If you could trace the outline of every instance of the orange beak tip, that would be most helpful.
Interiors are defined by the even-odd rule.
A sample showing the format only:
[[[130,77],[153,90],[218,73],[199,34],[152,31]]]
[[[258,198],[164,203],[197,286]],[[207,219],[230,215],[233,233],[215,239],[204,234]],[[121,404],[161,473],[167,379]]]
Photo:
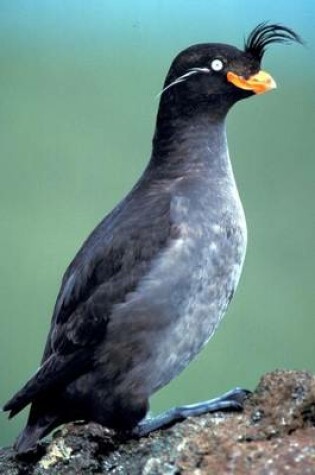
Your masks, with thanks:
[[[275,80],[271,76],[271,75],[262,70],[257,73],[251,76],[247,79],[234,73],[230,70],[227,74],[227,80],[237,87],[244,90],[250,90],[257,94],[261,94],[269,91],[277,87]]]

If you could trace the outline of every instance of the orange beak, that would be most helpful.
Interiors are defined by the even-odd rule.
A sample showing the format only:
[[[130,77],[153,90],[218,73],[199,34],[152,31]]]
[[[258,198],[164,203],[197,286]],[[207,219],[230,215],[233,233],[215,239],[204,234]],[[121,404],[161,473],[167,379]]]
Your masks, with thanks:
[[[261,70],[256,74],[251,76],[247,79],[234,73],[230,71],[227,74],[227,80],[236,86],[242,89],[246,90],[250,90],[257,94],[261,94],[269,91],[276,88],[276,83],[272,77],[266,72]]]

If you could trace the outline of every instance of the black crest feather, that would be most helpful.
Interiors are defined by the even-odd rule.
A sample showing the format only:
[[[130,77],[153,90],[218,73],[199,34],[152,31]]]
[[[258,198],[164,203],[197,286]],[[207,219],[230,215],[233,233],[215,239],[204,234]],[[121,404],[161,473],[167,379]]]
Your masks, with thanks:
[[[299,35],[289,28],[285,26],[278,24],[269,24],[268,22],[264,22],[257,25],[249,35],[245,42],[244,48],[245,52],[249,53],[258,60],[261,61],[264,54],[268,45],[274,43],[288,43],[295,42],[303,44],[303,42]]]

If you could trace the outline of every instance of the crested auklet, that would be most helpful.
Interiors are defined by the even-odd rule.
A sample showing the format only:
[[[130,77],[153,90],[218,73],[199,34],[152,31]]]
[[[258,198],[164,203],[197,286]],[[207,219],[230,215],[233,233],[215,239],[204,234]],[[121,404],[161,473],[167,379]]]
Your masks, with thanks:
[[[276,42],[302,41],[295,32],[283,25],[262,23],[251,32],[242,51],[227,44],[198,44],[185,49],[175,58],[167,75],[160,100],[151,158],[142,176],[132,190],[96,228],[84,243],[64,274],[40,368],[25,385],[4,407],[12,417],[30,403],[31,408],[27,424],[15,443],[16,450],[21,453],[32,449],[39,440],[60,424],[75,420],[93,421],[134,436],[141,436],[188,416],[216,410],[241,408],[247,392],[237,388],[216,399],[193,405],[172,409],[154,418],[146,418],[150,396],[169,382],[188,365],[214,333],[224,314],[238,284],[245,256],[247,236],[245,218],[230,162],[225,129],[226,115],[233,104],[242,99],[276,88],[273,78],[261,69],[261,61],[267,45]]]

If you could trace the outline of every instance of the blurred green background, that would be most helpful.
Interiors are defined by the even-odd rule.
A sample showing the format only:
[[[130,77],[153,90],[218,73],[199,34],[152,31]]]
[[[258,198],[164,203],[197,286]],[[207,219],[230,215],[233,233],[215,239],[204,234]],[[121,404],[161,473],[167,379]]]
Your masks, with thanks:
[[[62,273],[86,236],[107,212],[125,195],[144,169],[149,156],[157,106],[156,94],[160,89],[171,60],[181,49],[198,42],[225,42],[242,47],[244,36],[258,23],[267,20],[283,23],[293,28],[304,37],[308,46],[273,46],[265,56],[264,68],[272,74],[278,83],[277,91],[241,103],[230,113],[228,127],[230,151],[248,222],[249,242],[247,258],[239,289],[227,315],[215,337],[195,362],[175,381],[153,398],[152,409],[158,411],[175,404],[191,402],[214,396],[237,385],[253,389],[262,373],[281,367],[315,370],[314,341],[315,331],[314,252],[315,218],[314,212],[315,172],[314,147],[315,87],[315,1],[181,0],[95,0],[30,0],[20,1],[0,0],[0,139],[1,161],[0,186],[1,257],[0,405],[4,403],[36,369],[40,359]],[[9,422],[3,413],[0,417],[0,445],[11,443],[26,418],[26,412]]]

